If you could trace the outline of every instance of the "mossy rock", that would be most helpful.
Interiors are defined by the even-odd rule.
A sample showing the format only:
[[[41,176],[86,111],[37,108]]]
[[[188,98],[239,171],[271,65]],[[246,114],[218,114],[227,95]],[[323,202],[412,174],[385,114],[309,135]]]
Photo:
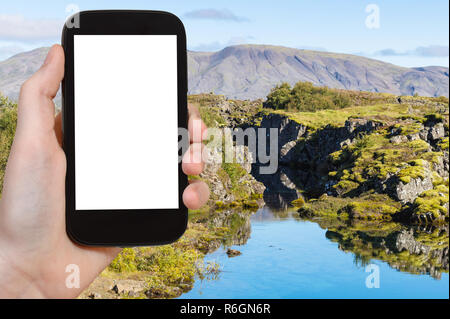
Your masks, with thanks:
[[[401,181],[405,184],[406,184],[410,183],[412,179],[416,179],[418,178],[425,179],[426,175],[426,167],[428,166],[428,162],[425,162],[427,161],[421,159],[417,159],[409,162],[409,165],[400,170],[397,175]]]
[[[437,222],[446,220],[445,219],[446,216],[448,218],[449,211],[448,213],[449,193],[449,187],[445,185],[439,185],[431,190],[426,191],[420,194],[415,200],[413,206],[413,214],[420,216],[424,216],[428,214],[432,214],[433,218],[438,220]]]
[[[297,208],[300,208],[304,206],[305,204],[305,199],[304,201],[303,197],[299,197],[298,199],[292,201],[291,204],[293,206]]]
[[[387,201],[383,201],[381,197],[374,200],[356,200],[349,203],[340,209],[338,213],[341,214],[348,214],[349,217],[354,219],[373,220],[392,220],[392,216],[400,211],[401,205],[391,200]]]
[[[245,200],[244,202],[243,200],[243,205],[241,205],[245,208],[249,208],[250,209],[255,208],[259,208],[259,205],[257,201],[255,200]]]
[[[333,185],[333,189],[340,195],[344,195],[349,192],[358,188],[361,185],[358,183],[350,180],[346,180],[344,179],[340,181],[337,184]]]

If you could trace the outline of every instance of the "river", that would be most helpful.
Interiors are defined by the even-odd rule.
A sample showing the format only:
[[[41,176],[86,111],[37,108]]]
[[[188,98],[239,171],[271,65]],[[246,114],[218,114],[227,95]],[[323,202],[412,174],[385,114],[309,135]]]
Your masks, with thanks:
[[[295,210],[276,212],[266,206],[248,217],[236,240],[229,245],[224,245],[206,256],[205,260],[218,263],[221,270],[217,278],[211,280],[205,279],[196,281],[192,290],[184,294],[179,298],[388,298],[449,298],[448,251],[448,229],[412,229],[398,224],[378,225],[343,225],[336,221],[324,220],[307,220],[300,218]],[[225,252],[228,247],[239,250],[243,255],[230,258]]]

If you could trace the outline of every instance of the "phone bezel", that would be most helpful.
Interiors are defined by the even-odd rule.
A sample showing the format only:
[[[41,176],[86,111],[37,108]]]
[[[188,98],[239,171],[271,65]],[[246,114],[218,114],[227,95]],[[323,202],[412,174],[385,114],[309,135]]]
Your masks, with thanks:
[[[132,246],[168,244],[177,240],[186,231],[188,216],[188,212],[182,200],[182,193],[188,183],[186,175],[182,172],[181,163],[178,164],[179,209],[84,210],[80,211],[75,211],[75,128],[74,107],[75,103],[74,86],[74,35],[177,35],[178,119],[178,127],[187,128],[187,60],[185,28],[179,18],[169,12],[155,11],[110,10],[102,11],[86,11],[78,13],[79,28],[68,28],[66,22],[62,34],[62,44],[65,54],[65,75],[62,84],[62,102],[63,146],[67,160],[66,187],[66,230],[69,237],[77,243],[90,246]],[[164,192],[164,180],[160,189]]]

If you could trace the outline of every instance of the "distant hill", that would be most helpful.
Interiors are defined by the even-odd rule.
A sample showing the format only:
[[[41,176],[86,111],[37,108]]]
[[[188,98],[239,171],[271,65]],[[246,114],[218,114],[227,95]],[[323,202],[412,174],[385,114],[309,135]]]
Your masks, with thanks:
[[[42,64],[48,52],[49,48],[39,48],[34,50],[18,54],[4,61],[0,62],[0,92],[5,95],[13,99],[17,99],[19,94],[22,83],[34,73]]]
[[[245,99],[265,98],[272,87],[284,81],[293,84],[299,81],[307,81],[320,85],[336,88],[377,92],[385,92],[401,95],[412,95],[416,93],[423,96],[449,96],[449,68],[435,66],[416,68],[407,68],[359,56],[297,49],[276,46],[262,45],[238,45],[229,47],[217,52],[188,52],[189,78],[189,93],[213,92],[217,94],[223,94],[230,98]],[[39,67],[48,52],[48,48],[40,48],[35,50],[18,54],[0,63],[0,92],[14,99],[18,97],[21,84]]]
[[[210,53],[190,52],[188,57],[189,71],[189,88],[191,93],[196,93],[213,91],[218,94],[224,94],[231,98],[254,98],[265,97],[273,86],[283,81],[293,84],[299,81],[307,81],[320,85],[336,88],[377,92],[386,92],[398,95],[413,95],[417,93],[423,96],[449,96],[449,68],[442,67],[405,68],[376,60],[353,55],[295,49],[291,48],[265,45],[239,45],[228,47],[218,52]]]

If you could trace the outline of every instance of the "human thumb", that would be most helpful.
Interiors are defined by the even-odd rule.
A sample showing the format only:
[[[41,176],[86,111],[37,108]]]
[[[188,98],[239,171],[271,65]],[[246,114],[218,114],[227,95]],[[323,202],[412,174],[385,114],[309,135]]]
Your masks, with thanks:
[[[22,86],[20,93],[18,107],[18,118],[16,135],[23,137],[29,137],[38,138],[50,133],[54,135],[54,115],[55,111],[54,106],[53,99],[56,95],[64,75],[64,53],[63,48],[59,45],[54,45],[50,50],[43,64],[38,71],[29,78]]]

